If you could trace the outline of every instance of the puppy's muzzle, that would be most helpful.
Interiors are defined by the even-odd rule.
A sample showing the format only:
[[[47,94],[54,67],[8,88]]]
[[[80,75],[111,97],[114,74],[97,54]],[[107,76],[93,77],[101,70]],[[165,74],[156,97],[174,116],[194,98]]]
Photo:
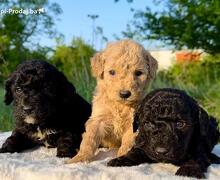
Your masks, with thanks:
[[[126,99],[130,97],[131,96],[131,92],[127,90],[121,90],[119,93],[120,97],[124,99]]]

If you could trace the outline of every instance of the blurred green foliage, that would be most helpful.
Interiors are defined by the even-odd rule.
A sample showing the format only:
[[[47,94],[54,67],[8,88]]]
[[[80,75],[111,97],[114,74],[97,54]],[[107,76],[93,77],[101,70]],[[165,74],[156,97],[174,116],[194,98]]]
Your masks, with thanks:
[[[3,131],[8,131],[12,129],[14,124],[13,122],[12,113],[12,108],[10,106],[6,106],[3,102],[4,96],[4,90],[2,86],[0,86],[0,132]]]
[[[82,38],[73,38],[72,42],[70,46],[68,46],[64,44],[59,44],[56,48],[54,53],[51,59],[51,63],[53,64],[66,75],[69,80],[74,84],[79,94],[80,94],[84,97],[89,101],[91,101],[91,93],[94,88],[95,84],[95,81],[91,75],[90,66],[90,58],[94,55],[95,51],[92,46],[91,46],[85,42],[84,42]]]
[[[217,118],[220,125],[220,66],[220,55],[212,56],[208,55],[203,58],[202,62],[188,63],[179,63],[175,64],[168,69],[158,72],[156,78],[152,83],[150,89],[154,89],[168,87],[182,89],[186,91],[190,95],[196,99],[209,113]]]
[[[220,62],[220,55],[215,56],[206,56],[201,62],[191,63],[187,63],[175,64],[167,70],[163,70],[159,71],[155,79],[151,84],[148,90],[149,91],[159,88],[163,88],[168,87],[182,89],[186,91],[190,95],[196,99],[211,115],[215,116],[220,124]],[[54,60],[51,60],[51,62],[64,72],[70,81],[73,82],[78,92],[89,101],[91,102],[92,97],[92,93],[94,89],[95,85],[95,80],[91,77],[90,68],[90,64],[89,57],[91,57],[94,51],[90,46],[85,44],[81,39],[74,39],[71,47],[64,45],[58,46],[54,54]],[[11,111],[10,107],[7,107],[1,103],[3,103],[3,91],[0,87],[0,130],[7,130],[13,127],[12,120]],[[79,44],[84,45],[80,47],[86,47],[82,52],[77,48]]]
[[[176,49],[186,48],[191,49],[202,49],[209,53],[213,54],[220,53],[220,10],[220,1],[218,0],[154,0],[155,7],[161,7],[156,11],[148,6],[146,1],[146,8],[143,10],[135,10],[133,23],[128,25],[127,31],[123,32],[124,36],[131,38],[137,37],[138,38],[142,38],[142,40],[147,40],[151,39],[165,42],[166,45],[170,45]]]
[[[139,12],[136,19],[140,24],[135,24],[136,30],[140,28],[139,34],[146,38],[146,35],[152,35],[156,39],[165,40],[179,48],[183,46],[191,48],[203,48],[208,51],[216,53],[211,56],[205,56],[201,62],[189,63],[175,64],[167,70],[159,71],[155,79],[151,84],[149,91],[157,88],[170,87],[182,89],[192,96],[211,114],[215,116],[220,122],[220,55],[216,54],[219,50],[219,37],[215,33],[219,33],[219,15],[215,13],[220,11],[210,12],[214,7],[212,3],[217,4],[214,8],[219,9],[219,5],[217,0],[209,1],[199,0],[179,1],[181,0],[172,1],[168,0],[168,5],[174,3],[176,5],[172,12],[167,14],[163,14],[157,13],[156,17],[148,8],[145,12]],[[48,0],[33,1],[19,0],[5,1],[0,4],[0,8],[5,8],[9,7],[26,9],[25,7],[36,9],[40,7],[44,7],[48,9],[50,13],[34,16],[30,16],[14,14],[0,16],[0,84],[1,84],[10,73],[15,70],[17,64],[29,59],[38,59],[47,60],[54,65],[67,76],[67,77],[74,85],[79,93],[91,103],[92,93],[96,84],[95,79],[91,76],[90,59],[95,52],[95,49],[81,38],[73,38],[72,42],[69,46],[63,43],[58,43],[54,50],[48,47],[42,47],[32,39],[43,34],[48,34],[51,38],[55,36],[58,40],[59,35],[54,28],[54,16],[59,15],[62,11],[57,3],[49,3]],[[13,125],[12,110],[10,106],[6,107],[3,103],[4,89],[0,86],[0,130],[6,131],[12,129]],[[103,42],[107,41],[103,34],[103,30],[99,27],[92,30],[96,35],[100,35]],[[203,26],[199,26],[199,32],[193,29],[195,24],[190,24],[192,16],[196,19],[195,23],[204,22]],[[175,7],[180,4],[183,11],[180,11],[187,16],[181,16],[174,13],[179,13]],[[204,9],[204,16],[199,9],[203,7],[203,5],[207,5],[207,9]],[[176,16],[176,22],[172,21],[172,16]],[[180,22],[178,18],[183,18],[183,21]],[[210,42],[207,47],[207,42],[204,46],[205,41]],[[189,17],[187,23],[184,18]],[[205,28],[213,24],[212,28]],[[196,3],[201,3],[198,7]],[[134,35],[128,33],[127,36]],[[216,32],[212,33],[214,28]],[[205,18],[200,20],[199,17]],[[193,2],[190,6],[189,2]],[[201,30],[202,34],[199,34]]]
[[[60,7],[57,3],[51,3],[47,0],[34,1],[18,0],[11,0],[9,1],[2,1],[0,4],[0,9],[11,9],[15,10],[26,9],[31,9],[35,10],[43,7],[47,9],[47,13],[41,13],[33,15],[18,14],[14,13],[8,14],[2,14],[0,17],[0,83],[2,83],[12,70],[14,70],[17,65],[23,61],[30,59],[47,59],[47,53],[51,52],[51,48],[47,47],[41,47],[38,42],[40,42],[33,39],[42,35],[46,35],[52,38],[53,37],[58,36],[58,34],[54,27],[55,16],[59,15],[62,11]]]

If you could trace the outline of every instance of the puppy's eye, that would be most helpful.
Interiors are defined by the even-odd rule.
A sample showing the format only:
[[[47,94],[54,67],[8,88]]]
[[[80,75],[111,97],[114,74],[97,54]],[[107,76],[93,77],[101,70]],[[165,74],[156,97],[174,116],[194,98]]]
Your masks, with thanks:
[[[186,125],[186,123],[182,121],[178,121],[177,123],[176,121],[176,127],[177,129],[181,129],[185,127]]]
[[[17,94],[21,94],[22,90],[20,87],[16,87],[15,91]]]
[[[114,76],[116,74],[115,70],[110,70],[109,73],[110,75]]]
[[[136,76],[140,76],[144,73],[143,72],[139,70],[135,70],[134,75]]]

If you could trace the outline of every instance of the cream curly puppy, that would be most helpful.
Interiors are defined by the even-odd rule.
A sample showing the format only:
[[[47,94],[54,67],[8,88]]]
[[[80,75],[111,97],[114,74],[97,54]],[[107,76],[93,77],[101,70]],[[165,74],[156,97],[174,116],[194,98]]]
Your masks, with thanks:
[[[139,101],[143,99],[146,93],[146,89],[151,79],[155,76],[157,68],[157,61],[139,44],[131,40],[122,40],[117,42],[109,44],[106,49],[96,54],[91,60],[92,73],[97,80],[97,84],[93,99],[93,107],[92,114],[86,124],[86,131],[83,135],[83,137],[78,154],[66,163],[70,163],[84,161],[91,161],[97,149],[100,145],[104,147],[113,148],[119,148],[117,156],[121,156],[125,154],[130,150],[134,143],[135,132],[133,134],[133,112]]]

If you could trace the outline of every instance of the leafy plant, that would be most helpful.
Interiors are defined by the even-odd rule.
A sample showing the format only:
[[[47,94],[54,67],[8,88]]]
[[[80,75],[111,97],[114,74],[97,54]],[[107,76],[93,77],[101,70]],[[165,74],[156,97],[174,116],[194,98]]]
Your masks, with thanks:
[[[217,118],[219,122],[220,127],[220,98],[219,94],[220,90],[220,63],[219,65],[220,55],[214,56],[209,56],[211,55],[205,57],[201,62],[193,63],[188,63],[174,64],[170,69],[161,71],[157,74],[156,78],[152,83],[149,90],[168,87],[172,88],[176,88],[184,90],[190,95],[196,99],[209,113]]]
[[[14,122],[13,124],[12,110],[10,106],[6,106],[3,102],[4,96],[4,90],[2,86],[0,86],[0,132],[3,131],[7,131],[12,130]]]
[[[77,91],[84,97],[88,100],[91,101],[91,92],[93,91],[95,84],[95,80],[92,78],[90,68],[90,59],[95,52],[95,50],[90,45],[86,43],[80,38],[74,38],[70,46],[64,45],[65,44],[60,44],[57,46],[53,56],[51,62],[60,69],[77,88]]]
[[[160,6],[162,10],[154,11],[147,6],[145,10],[136,10],[134,14],[133,26],[131,31],[130,26],[123,34],[127,37],[131,38],[135,36],[142,37],[142,40],[147,40],[151,39],[158,40],[165,42],[165,44],[173,46],[177,49],[185,48],[192,49],[202,49],[209,53],[215,54],[220,52],[220,10],[220,0],[169,0],[165,1],[159,0],[154,0],[156,6]]]
[[[47,54],[52,50],[47,47],[42,47],[33,39],[42,35],[46,35],[51,38],[59,35],[54,27],[55,20],[55,16],[59,15],[62,11],[60,7],[57,3],[51,3],[47,0],[34,1],[20,0],[12,0],[10,1],[2,1],[0,4],[0,9],[25,10],[30,9],[35,10],[41,8],[46,9],[47,13],[30,14],[26,15],[21,13],[5,13],[0,16],[0,82],[1,84],[11,71],[13,71],[18,64],[25,60],[32,59],[37,59],[39,58],[45,60],[47,59]]]

